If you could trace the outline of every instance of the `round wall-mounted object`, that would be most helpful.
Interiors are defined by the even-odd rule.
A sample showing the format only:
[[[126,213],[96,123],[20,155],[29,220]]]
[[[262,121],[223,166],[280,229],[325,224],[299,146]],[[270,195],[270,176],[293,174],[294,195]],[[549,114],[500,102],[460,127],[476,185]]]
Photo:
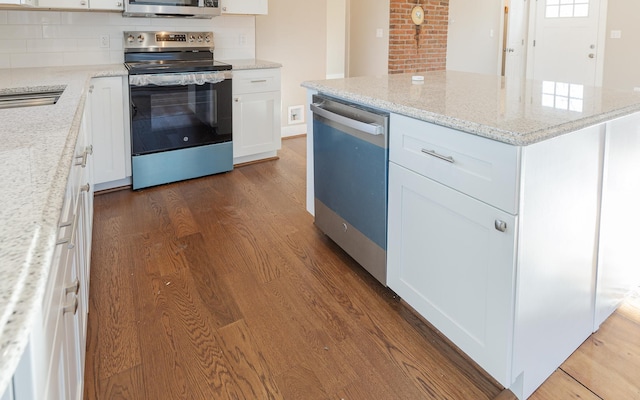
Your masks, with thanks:
[[[418,5],[417,5],[412,8],[411,14],[411,18],[414,24],[416,25],[420,25],[423,23],[424,19],[424,11],[422,7]]]

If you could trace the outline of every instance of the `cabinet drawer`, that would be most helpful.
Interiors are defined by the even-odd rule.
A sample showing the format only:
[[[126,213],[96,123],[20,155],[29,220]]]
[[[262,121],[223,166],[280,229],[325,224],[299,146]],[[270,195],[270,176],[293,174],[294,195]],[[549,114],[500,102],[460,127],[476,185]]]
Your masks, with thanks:
[[[270,69],[258,69],[233,71],[232,86],[232,90],[233,94],[253,93],[275,91],[280,91],[280,70],[278,69],[268,68]]]
[[[520,148],[441,126],[392,113],[390,124],[390,161],[402,166],[512,214],[517,214],[519,163]]]

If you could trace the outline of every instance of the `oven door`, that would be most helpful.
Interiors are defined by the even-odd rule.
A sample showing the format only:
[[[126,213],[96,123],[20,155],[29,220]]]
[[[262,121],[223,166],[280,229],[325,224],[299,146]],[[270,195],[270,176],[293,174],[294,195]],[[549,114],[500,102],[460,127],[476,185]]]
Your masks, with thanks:
[[[171,74],[135,75],[130,76],[132,155],[141,155],[232,141],[232,132],[231,79],[226,79],[219,81],[206,79],[216,73]]]

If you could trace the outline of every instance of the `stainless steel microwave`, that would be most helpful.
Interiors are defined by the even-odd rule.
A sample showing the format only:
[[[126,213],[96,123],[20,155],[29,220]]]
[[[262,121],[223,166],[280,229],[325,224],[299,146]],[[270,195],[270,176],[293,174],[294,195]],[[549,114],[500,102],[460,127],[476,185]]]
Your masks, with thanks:
[[[211,18],[220,14],[220,0],[125,0],[124,13],[122,15],[132,17],[176,17],[199,18]]]

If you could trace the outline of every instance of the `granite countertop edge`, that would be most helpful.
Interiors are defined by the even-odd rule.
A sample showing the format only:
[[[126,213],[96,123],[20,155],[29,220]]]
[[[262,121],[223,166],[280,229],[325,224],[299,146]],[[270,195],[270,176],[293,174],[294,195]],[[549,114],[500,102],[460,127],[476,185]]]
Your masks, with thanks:
[[[640,104],[629,105],[579,119],[551,125],[542,129],[523,132],[512,131],[489,125],[458,118],[430,111],[426,109],[409,106],[359,93],[352,90],[345,90],[326,85],[321,81],[304,81],[301,86],[321,93],[357,103],[366,106],[383,110],[443,126],[515,146],[527,146],[559,136],[640,111]]]
[[[259,59],[222,59],[219,61],[232,65],[232,70],[241,70],[262,69],[281,68],[283,64],[275,62]]]
[[[32,90],[39,88],[56,86],[60,81],[60,75],[68,79],[71,91],[69,97],[65,99],[67,107],[75,107],[70,123],[64,129],[68,129],[57,164],[50,167],[55,171],[50,182],[39,189],[44,190],[46,199],[40,214],[22,226],[12,228],[31,238],[27,253],[19,265],[18,278],[10,293],[0,293],[0,298],[9,299],[0,328],[0,393],[4,393],[11,379],[29,341],[34,322],[42,304],[45,289],[51,269],[58,231],[57,226],[64,198],[68,176],[71,166],[90,82],[92,78],[119,76],[126,76],[127,72],[122,63],[96,66],[36,68],[26,69],[25,73],[38,77],[36,85],[26,84],[0,88],[3,93]],[[15,259],[4,259],[3,255],[0,259],[4,268],[16,268]],[[42,108],[35,107],[30,109],[34,119],[47,112]],[[51,76],[55,83],[49,86],[42,75]]]

